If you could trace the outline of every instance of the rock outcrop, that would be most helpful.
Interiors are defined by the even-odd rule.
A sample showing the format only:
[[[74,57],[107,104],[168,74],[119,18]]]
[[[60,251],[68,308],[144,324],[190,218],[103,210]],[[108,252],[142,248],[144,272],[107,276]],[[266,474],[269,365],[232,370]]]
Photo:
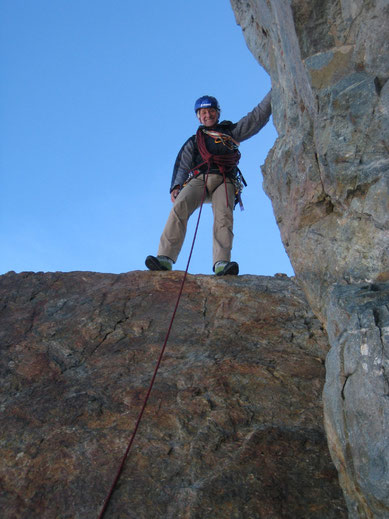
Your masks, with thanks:
[[[389,172],[389,8],[387,0],[230,0],[251,52],[272,76],[273,119],[279,136],[263,167],[265,189],[271,199],[281,235],[298,280],[314,313],[328,332],[329,344],[324,395],[324,422],[330,451],[345,495],[350,518],[389,518]],[[112,518],[148,518],[337,518],[346,516],[322,429],[321,391],[328,343],[318,320],[310,313],[300,289],[290,280],[246,276],[229,280],[190,275],[168,350],[136,446],[123,474],[109,511]],[[61,274],[9,274],[1,278],[1,509],[3,518],[96,518],[123,452],[150,377],[179,284],[180,273],[132,273],[119,276],[85,273]]]
[[[271,199],[283,241],[299,281],[313,310],[328,330],[332,349],[328,359],[327,381],[324,394],[326,427],[330,448],[348,504],[350,517],[371,518],[389,518],[389,380],[388,376],[389,350],[388,326],[389,288],[389,74],[389,6],[387,0],[231,0],[237,21],[242,27],[249,49],[271,75],[273,118],[279,136],[263,167],[265,189]]]
[[[152,519],[346,518],[347,513],[336,470],[329,455],[323,424],[321,396],[325,373],[324,360],[329,348],[326,333],[309,308],[301,290],[290,278],[188,276],[165,355],[137,436],[105,517],[109,518]],[[136,421],[169,325],[183,273],[134,272],[120,275],[81,273],[10,273],[0,277],[0,367],[1,377],[0,506],[2,519],[96,519],[117,470]]]

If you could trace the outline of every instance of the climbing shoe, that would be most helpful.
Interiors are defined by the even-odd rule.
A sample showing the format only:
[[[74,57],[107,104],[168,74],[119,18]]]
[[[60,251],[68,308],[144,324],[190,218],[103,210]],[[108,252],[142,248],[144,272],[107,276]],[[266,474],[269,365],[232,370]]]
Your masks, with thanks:
[[[163,256],[159,256],[155,257],[150,255],[146,257],[145,263],[148,269],[154,271],[161,271],[172,270],[172,266],[173,262],[169,257]]]
[[[234,262],[233,262],[220,261],[215,264],[214,271],[216,276],[233,275],[238,275],[239,271],[239,267],[238,263]]]

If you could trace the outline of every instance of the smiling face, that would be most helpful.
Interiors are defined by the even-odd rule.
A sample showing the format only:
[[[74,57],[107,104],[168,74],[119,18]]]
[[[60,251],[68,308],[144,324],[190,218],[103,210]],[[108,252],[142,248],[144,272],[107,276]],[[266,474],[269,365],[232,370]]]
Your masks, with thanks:
[[[218,122],[219,116],[219,111],[214,108],[202,108],[197,111],[197,116],[201,124],[205,126],[206,127],[210,127],[214,125]]]

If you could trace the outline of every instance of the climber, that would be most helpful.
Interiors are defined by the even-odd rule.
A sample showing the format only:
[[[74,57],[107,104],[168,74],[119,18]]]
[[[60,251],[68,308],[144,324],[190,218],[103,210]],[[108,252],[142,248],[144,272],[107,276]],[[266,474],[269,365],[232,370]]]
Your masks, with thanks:
[[[237,166],[240,155],[238,148],[240,142],[256,135],[268,121],[271,114],[271,91],[263,100],[248,114],[236,123],[225,121],[219,122],[220,108],[217,99],[211,96],[202,96],[195,103],[194,109],[200,124],[198,131],[185,142],[178,154],[173,172],[170,190],[171,200],[174,204],[160,239],[157,256],[147,256],[145,263],[150,270],[171,270],[178,257],[185,237],[188,219],[201,204],[206,186],[206,201],[211,202],[214,215],[213,236],[213,270],[217,276],[226,275],[238,275],[240,266],[231,260],[231,253],[233,238],[233,209],[238,201],[241,205],[240,195],[244,181]]]

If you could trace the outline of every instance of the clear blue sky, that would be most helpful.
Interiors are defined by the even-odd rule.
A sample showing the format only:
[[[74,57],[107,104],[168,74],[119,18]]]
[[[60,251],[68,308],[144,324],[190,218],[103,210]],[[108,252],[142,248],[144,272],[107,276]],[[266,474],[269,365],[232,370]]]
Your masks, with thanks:
[[[200,95],[209,94],[218,98],[222,108],[222,118],[236,121],[252,109],[270,89],[270,79],[248,50],[228,0],[179,0],[140,2],[125,0],[0,0],[0,237],[1,241],[0,272],[85,270],[116,273],[144,269],[145,256],[156,253],[160,235],[171,207],[169,188],[173,164],[182,143],[198,129],[193,104]],[[281,271],[293,276],[293,271],[282,245],[270,202],[262,189],[261,165],[277,136],[271,120],[261,133],[241,145],[241,169],[248,183],[243,195],[245,211],[235,210],[235,235],[233,259],[239,262],[241,274],[271,275]],[[212,274],[212,213],[210,205],[205,205],[190,269],[191,273]],[[191,219],[185,244],[175,268],[185,269],[197,216],[196,212]]]

